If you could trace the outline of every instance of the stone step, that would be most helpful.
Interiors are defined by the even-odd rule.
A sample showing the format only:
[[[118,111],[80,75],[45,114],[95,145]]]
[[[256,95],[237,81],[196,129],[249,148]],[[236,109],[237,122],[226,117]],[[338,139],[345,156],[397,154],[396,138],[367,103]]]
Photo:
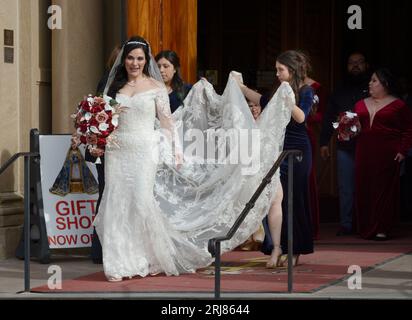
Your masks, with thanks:
[[[0,227],[0,260],[6,259],[14,256],[15,251],[20,240],[22,232],[22,226],[15,226],[13,227]]]
[[[20,195],[13,193],[0,193],[0,219],[7,216],[16,216],[23,215],[24,211],[24,204],[23,199]],[[7,218],[7,221],[12,220],[17,218]],[[0,226],[2,226],[2,224],[1,219],[0,222]],[[4,223],[5,219],[3,219]]]
[[[18,214],[20,215],[6,215],[4,216],[0,215],[0,228],[2,227],[19,226],[23,225],[24,221],[24,217],[23,214]]]
[[[14,203],[19,202],[23,203],[24,200],[22,195],[20,195],[14,192],[5,192],[1,193],[0,191],[0,206],[6,205]]]
[[[19,215],[23,215],[24,211],[24,207],[22,203],[17,203],[13,205],[3,206],[0,205],[0,217],[3,216]]]

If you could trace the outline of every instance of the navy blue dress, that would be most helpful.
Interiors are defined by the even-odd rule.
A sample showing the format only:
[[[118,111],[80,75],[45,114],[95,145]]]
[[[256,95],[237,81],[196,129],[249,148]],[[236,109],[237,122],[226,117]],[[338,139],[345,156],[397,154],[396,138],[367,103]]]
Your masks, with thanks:
[[[306,129],[306,119],[313,104],[314,91],[310,86],[303,86],[299,92],[299,106],[305,114],[305,122],[299,124],[292,119],[286,128],[284,146],[284,150],[296,149],[303,151],[303,157],[302,162],[294,162],[293,177],[293,239],[293,254],[306,254],[313,253],[313,244],[312,225],[309,198],[309,178],[312,162],[312,153],[310,141]],[[287,159],[281,164],[280,171],[280,178],[284,194],[282,204],[282,216],[281,245],[283,254],[288,252],[288,230],[287,226],[288,204],[288,164]],[[269,256],[273,249],[273,242],[270,233],[267,217],[263,221],[265,232],[265,239],[263,243],[261,251]],[[262,96],[261,101],[262,107],[267,105],[270,97]]]
[[[183,96],[179,96],[179,95],[176,91],[172,91],[169,95],[170,108],[172,113],[174,113],[178,107],[182,105],[184,99],[192,87],[192,85],[188,84],[184,84],[182,95]]]

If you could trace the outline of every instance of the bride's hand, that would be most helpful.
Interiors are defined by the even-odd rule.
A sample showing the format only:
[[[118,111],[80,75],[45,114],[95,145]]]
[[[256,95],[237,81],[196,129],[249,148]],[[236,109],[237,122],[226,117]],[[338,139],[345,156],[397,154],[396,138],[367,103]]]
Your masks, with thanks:
[[[90,150],[90,154],[94,157],[100,157],[104,155],[104,150],[97,147],[95,148],[91,148]]]

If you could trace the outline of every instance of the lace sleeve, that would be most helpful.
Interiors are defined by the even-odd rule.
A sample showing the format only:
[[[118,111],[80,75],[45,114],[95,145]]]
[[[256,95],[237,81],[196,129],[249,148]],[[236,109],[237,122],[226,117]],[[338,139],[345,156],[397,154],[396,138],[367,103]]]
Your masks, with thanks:
[[[161,128],[164,129],[168,130],[170,134],[173,132],[174,128],[174,123],[171,112],[169,100],[167,92],[165,88],[163,88],[157,93],[155,99],[156,111],[158,119],[159,119]]]
[[[169,143],[174,146],[175,154],[182,154],[182,147],[179,141],[174,119],[171,112],[169,98],[167,93],[166,88],[162,88],[156,95],[155,99],[156,111],[160,124],[161,132],[166,136]]]

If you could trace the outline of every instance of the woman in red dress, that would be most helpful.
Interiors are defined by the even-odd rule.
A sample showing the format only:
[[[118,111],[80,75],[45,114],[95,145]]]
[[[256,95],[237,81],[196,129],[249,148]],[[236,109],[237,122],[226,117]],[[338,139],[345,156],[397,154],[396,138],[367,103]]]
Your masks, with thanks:
[[[320,215],[318,189],[316,167],[317,161],[317,151],[319,147],[317,143],[318,138],[316,134],[317,129],[319,128],[322,122],[326,106],[326,97],[324,89],[319,82],[309,77],[308,74],[312,72],[309,54],[303,51],[298,51],[304,56],[306,63],[305,69],[308,70],[303,83],[313,88],[314,94],[314,99],[312,109],[307,117],[306,124],[307,133],[309,138],[312,151],[312,157],[311,168],[309,178],[309,204],[311,213],[312,225],[313,240],[319,240],[320,236]]]
[[[393,224],[399,213],[399,196],[400,182],[399,173],[400,163],[404,158],[412,144],[412,112],[403,101],[395,97],[395,79],[388,69],[378,69],[373,73],[369,86],[370,97],[360,101],[355,106],[355,111],[358,115],[363,129],[357,139],[355,162],[356,196],[356,208],[358,231],[363,239],[386,240]]]
[[[312,217],[313,237],[314,241],[320,238],[319,230],[320,232],[319,223],[320,225],[319,204],[318,189],[316,169],[316,152],[319,148],[317,144],[316,129],[321,125],[326,104],[326,99],[324,91],[320,83],[306,76],[304,82],[313,88],[315,95],[315,100],[311,112],[307,118],[307,131],[309,139],[311,143],[312,151],[312,165],[309,178],[309,199]]]

